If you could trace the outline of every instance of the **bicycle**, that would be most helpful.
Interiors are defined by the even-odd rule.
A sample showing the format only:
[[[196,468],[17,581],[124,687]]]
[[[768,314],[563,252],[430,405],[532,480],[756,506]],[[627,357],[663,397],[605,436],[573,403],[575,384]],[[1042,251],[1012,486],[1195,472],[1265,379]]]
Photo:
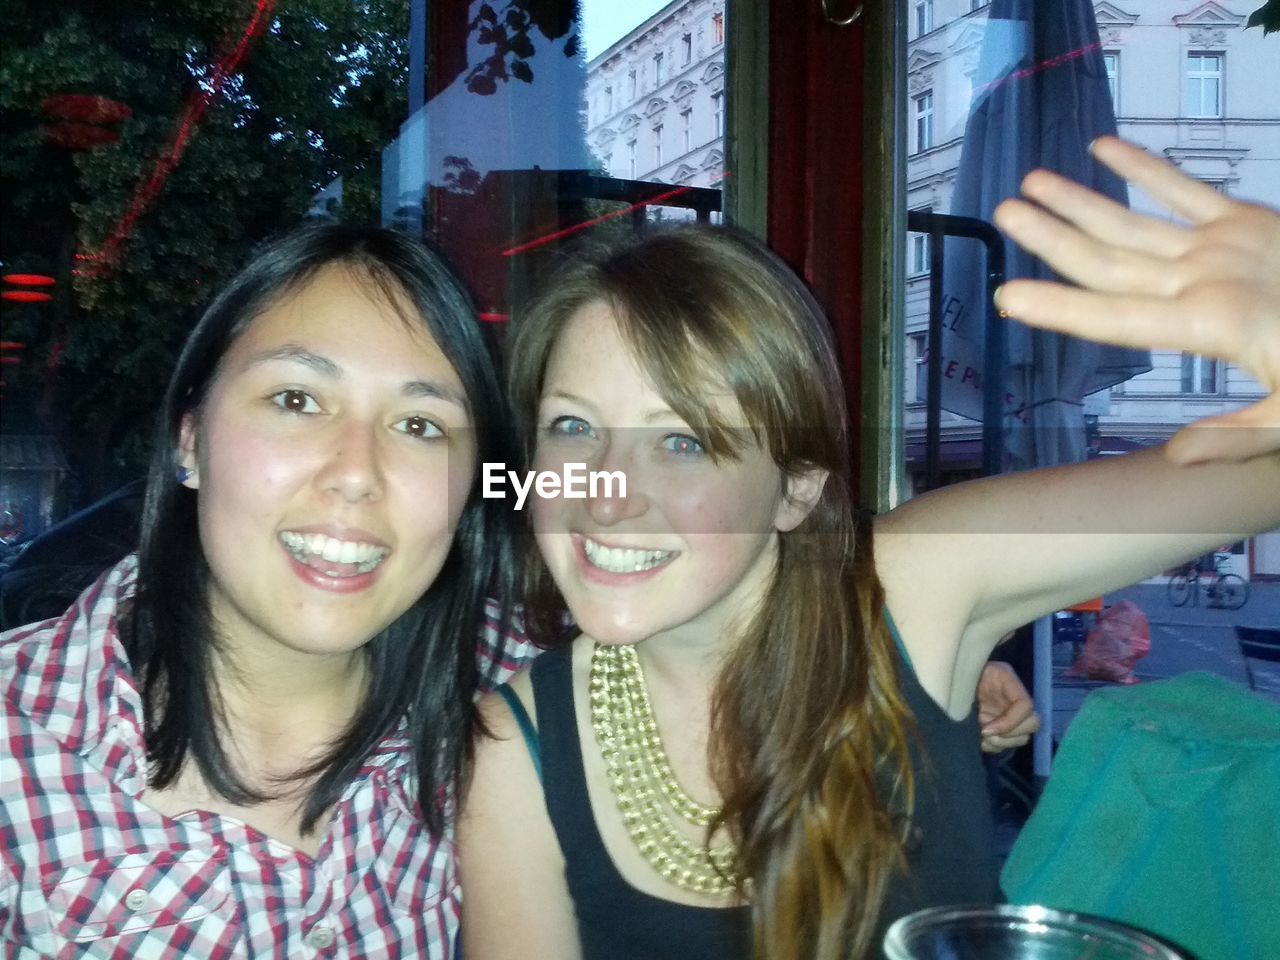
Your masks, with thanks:
[[[1228,562],[1228,554],[1214,554],[1214,571],[1201,571],[1195,563],[1190,564],[1181,572],[1171,577],[1167,585],[1168,600],[1175,606],[1183,606],[1190,601],[1193,606],[1198,605],[1200,592],[1203,588],[1206,599],[1205,607],[1233,610],[1240,609],[1249,599],[1249,583],[1242,576],[1222,570]]]

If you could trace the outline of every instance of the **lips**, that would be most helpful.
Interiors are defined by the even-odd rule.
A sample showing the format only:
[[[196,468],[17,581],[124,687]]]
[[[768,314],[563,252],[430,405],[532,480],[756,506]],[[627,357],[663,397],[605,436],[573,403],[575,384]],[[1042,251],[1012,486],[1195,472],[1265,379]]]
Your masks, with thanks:
[[[650,550],[626,547],[611,547],[585,537],[582,542],[586,560],[591,566],[603,571],[616,574],[639,573],[654,569],[667,563],[676,556],[676,551]]]

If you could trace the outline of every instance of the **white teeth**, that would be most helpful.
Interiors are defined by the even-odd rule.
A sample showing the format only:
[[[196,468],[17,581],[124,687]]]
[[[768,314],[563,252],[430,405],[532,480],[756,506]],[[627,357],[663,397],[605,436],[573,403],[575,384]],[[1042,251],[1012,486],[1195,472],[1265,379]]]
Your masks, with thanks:
[[[389,552],[386,548],[355,541],[344,541],[321,534],[302,534],[286,530],[280,534],[280,541],[301,563],[317,557],[331,563],[356,564],[360,572],[368,572],[377,566]]]
[[[675,554],[671,551],[643,550],[627,548],[611,548],[584,537],[584,548],[587,559],[594,566],[607,572],[622,573],[641,572],[658,566],[666,562]]]

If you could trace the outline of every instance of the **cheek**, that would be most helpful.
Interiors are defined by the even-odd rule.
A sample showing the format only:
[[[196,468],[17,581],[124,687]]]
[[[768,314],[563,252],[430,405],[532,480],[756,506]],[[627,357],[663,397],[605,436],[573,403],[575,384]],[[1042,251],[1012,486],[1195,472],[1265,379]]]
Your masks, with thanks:
[[[224,429],[210,432],[205,439],[205,449],[212,452],[200,460],[200,490],[203,498],[216,501],[231,500],[269,500],[294,489],[313,471],[306,450],[298,449],[277,437],[270,437],[247,430]]]

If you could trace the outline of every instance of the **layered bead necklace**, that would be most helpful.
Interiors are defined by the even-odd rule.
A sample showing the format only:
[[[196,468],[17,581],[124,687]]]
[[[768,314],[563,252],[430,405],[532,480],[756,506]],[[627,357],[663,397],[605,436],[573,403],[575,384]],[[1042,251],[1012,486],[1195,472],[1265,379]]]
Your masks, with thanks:
[[[674,827],[672,812],[696,827],[706,827],[720,814],[720,808],[699,803],[687,794],[676,779],[662,743],[635,648],[630,645],[594,645],[590,674],[591,721],[605,763],[610,785],[630,837],[641,854],[664,879],[688,891],[713,895],[729,893],[736,888],[736,850],[732,844],[709,848],[688,839]]]

